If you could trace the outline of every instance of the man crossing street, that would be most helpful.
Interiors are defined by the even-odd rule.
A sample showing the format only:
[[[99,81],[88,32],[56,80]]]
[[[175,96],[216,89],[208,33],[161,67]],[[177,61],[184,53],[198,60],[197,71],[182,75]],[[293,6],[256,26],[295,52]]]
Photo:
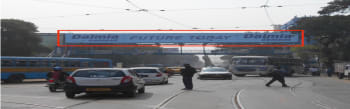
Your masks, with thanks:
[[[183,77],[183,82],[185,86],[184,90],[191,90],[193,89],[193,85],[192,78],[195,73],[196,73],[196,69],[190,66],[190,64],[184,64],[184,67],[186,68],[182,69],[181,70],[181,74]]]
[[[266,85],[268,87],[270,87],[270,83],[271,85],[274,81],[278,80],[282,85],[282,87],[288,87],[290,86],[286,85],[283,72],[281,71],[281,67],[280,66],[276,66],[274,70],[273,70],[271,74],[272,78],[273,79],[269,81]]]

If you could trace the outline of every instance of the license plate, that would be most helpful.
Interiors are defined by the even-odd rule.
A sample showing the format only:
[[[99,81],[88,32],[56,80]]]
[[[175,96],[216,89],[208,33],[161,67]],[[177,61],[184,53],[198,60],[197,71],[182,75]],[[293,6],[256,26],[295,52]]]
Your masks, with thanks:
[[[111,89],[109,88],[87,88],[86,91],[111,91]]]

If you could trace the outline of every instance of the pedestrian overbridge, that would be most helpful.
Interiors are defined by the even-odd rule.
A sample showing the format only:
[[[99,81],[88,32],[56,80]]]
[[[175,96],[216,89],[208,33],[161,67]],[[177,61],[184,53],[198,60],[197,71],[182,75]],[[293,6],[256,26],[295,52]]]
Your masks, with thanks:
[[[136,32],[126,30],[122,32],[113,30],[102,30],[107,33],[96,33],[97,29],[93,34],[88,32],[84,33],[79,32],[75,33],[67,30],[59,30],[57,46],[55,50],[51,55],[71,56],[72,55],[147,55],[221,55],[245,55],[249,54],[266,55],[279,55],[290,54],[290,50],[272,48],[270,51],[238,50],[232,49],[226,49],[229,47],[300,47],[304,45],[303,30],[267,30],[263,31],[259,30],[254,31],[236,30],[227,30],[207,32],[211,30],[194,30],[189,32],[184,30],[169,30],[157,31],[145,30]],[[195,49],[188,49],[190,48],[197,48]],[[212,49],[214,48],[221,48],[219,49]],[[78,29],[73,31],[79,31]],[[239,33],[236,31],[242,31]],[[212,48],[209,50],[206,48]]]

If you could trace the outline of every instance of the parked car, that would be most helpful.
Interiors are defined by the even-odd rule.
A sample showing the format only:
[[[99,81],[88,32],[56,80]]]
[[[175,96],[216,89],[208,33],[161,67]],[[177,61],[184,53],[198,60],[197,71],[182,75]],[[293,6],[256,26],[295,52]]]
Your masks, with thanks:
[[[129,69],[131,69],[131,70],[135,72],[141,77],[145,80],[146,84],[168,84],[168,76],[167,74],[160,71],[159,68],[155,67],[134,67]]]
[[[198,73],[198,79],[213,78],[219,78],[232,80],[232,73],[225,69],[226,68],[218,67],[206,67],[202,69],[201,72]]]
[[[85,69],[80,69],[76,70],[68,77],[66,81],[66,85],[64,87],[66,97],[70,98],[74,98],[75,94],[84,93],[82,92],[91,93],[112,93],[121,92],[129,96],[130,97],[134,97],[136,94],[136,92],[140,93],[144,93],[145,91],[145,85],[144,87],[145,81],[141,78],[139,78],[137,74],[133,72],[128,69],[122,68],[87,68]]]

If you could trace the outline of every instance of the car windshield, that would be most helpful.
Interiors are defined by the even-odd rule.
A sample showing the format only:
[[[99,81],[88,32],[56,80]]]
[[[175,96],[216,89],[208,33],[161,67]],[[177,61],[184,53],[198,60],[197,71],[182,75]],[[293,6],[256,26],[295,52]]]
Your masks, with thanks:
[[[233,63],[237,65],[265,65],[267,63],[266,59],[262,58],[237,58],[233,60]]]
[[[223,68],[205,68],[204,67],[203,72],[226,72],[227,70]]]
[[[114,77],[123,77],[124,75],[125,74],[121,71],[115,70],[82,70],[84,71],[79,71],[74,74],[73,77],[80,77],[95,78],[99,78]]]
[[[133,70],[137,73],[158,73],[159,71],[155,69],[135,69]]]

